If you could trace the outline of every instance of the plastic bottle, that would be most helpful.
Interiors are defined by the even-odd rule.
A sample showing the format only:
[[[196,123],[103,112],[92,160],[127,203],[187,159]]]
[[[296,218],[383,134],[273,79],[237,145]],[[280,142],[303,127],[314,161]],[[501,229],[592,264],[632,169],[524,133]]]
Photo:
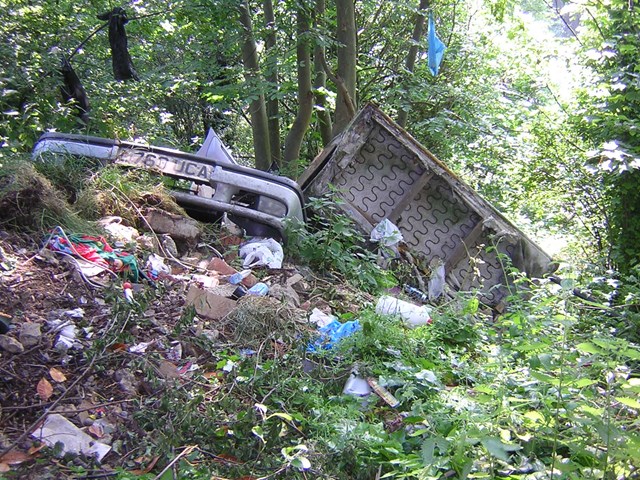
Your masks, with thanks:
[[[399,315],[409,327],[416,327],[431,323],[430,311],[431,309],[426,306],[418,306],[401,300],[391,296],[381,296],[376,305],[376,313],[380,314],[395,315]]]
[[[235,285],[239,284],[253,272],[250,270],[242,270],[244,271],[237,272],[233,274],[228,277],[228,283],[231,284]]]
[[[123,291],[125,299],[130,303],[134,302],[133,301],[133,293],[132,286],[130,282],[124,282],[123,285]]]

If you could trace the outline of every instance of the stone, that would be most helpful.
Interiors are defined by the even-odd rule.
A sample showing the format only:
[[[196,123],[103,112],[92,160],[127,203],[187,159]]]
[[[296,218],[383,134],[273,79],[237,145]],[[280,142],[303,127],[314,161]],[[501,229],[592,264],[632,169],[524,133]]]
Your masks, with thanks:
[[[216,257],[212,258],[207,267],[207,269],[217,272],[223,276],[233,275],[231,274],[237,273],[237,270],[229,265],[225,260]],[[250,288],[258,283],[258,279],[252,274],[243,279],[241,283],[246,287]]]
[[[296,291],[289,285],[281,285],[277,284],[270,287],[269,294],[272,297],[282,301],[283,303],[297,307],[301,306],[300,305],[300,298]]]
[[[137,394],[137,385],[138,381],[133,373],[126,369],[119,369],[114,373],[114,377],[123,392],[133,395]]]
[[[184,253],[197,245],[201,232],[197,221],[191,218],[179,215],[156,209],[149,209],[145,212],[144,217],[150,228],[155,232],[159,234],[168,234],[175,242],[179,252]]]
[[[10,353],[14,354],[18,354],[24,352],[24,347],[19,341],[14,338],[7,335],[0,335],[0,348]]]
[[[39,343],[42,336],[41,332],[41,328],[40,324],[32,322],[28,322],[22,324],[20,329],[19,340],[22,345],[27,348],[33,347]]]
[[[194,307],[198,315],[214,320],[218,320],[223,318],[236,308],[236,301],[214,292],[201,288],[194,284],[191,284],[186,296],[185,303]],[[236,286],[230,285],[227,287],[234,287],[230,291],[235,290]],[[214,290],[222,291],[219,286]]]

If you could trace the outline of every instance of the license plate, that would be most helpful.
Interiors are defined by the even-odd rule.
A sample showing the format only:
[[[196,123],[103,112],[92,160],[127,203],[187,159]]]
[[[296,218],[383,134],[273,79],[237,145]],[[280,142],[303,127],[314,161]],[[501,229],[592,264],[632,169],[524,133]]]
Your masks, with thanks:
[[[115,161],[116,164],[124,165],[158,171],[171,176],[190,179],[200,182],[208,182],[213,170],[212,166],[189,160],[164,154],[157,154],[149,151],[130,149],[124,149],[118,156]]]

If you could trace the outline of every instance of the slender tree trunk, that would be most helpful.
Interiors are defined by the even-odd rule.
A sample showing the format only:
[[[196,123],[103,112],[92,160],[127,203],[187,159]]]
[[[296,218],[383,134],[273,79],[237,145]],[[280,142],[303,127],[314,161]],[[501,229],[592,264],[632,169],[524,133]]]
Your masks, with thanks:
[[[318,121],[318,127],[324,147],[332,140],[332,123],[330,114],[326,107],[326,83],[327,75],[324,69],[322,60],[325,53],[325,47],[318,42],[314,48],[314,69],[315,73],[314,88],[314,92]],[[315,13],[315,19],[316,27],[322,27],[324,24],[324,18],[326,6],[325,0],[316,0]]]
[[[419,47],[419,43],[424,33],[424,27],[426,11],[429,5],[429,0],[420,0],[419,9],[416,15],[412,39],[410,48],[406,58],[405,67],[408,72],[412,73],[414,69],[416,59]],[[405,108],[401,105],[397,121],[400,126],[404,128],[407,122],[409,110],[408,104]]]
[[[310,30],[310,20],[309,13],[306,9],[304,4],[300,4],[297,10],[297,46],[296,50],[297,62],[298,94],[297,92],[298,108],[296,117],[285,141],[284,158],[284,164],[291,172],[295,166],[295,162],[299,159],[301,146],[305,134],[308,129],[313,109],[313,98],[311,76],[311,64],[309,30]]]
[[[277,91],[279,87],[278,78],[278,66],[276,46],[276,26],[272,0],[264,0],[263,5],[267,34],[265,40],[265,44],[267,56],[267,67],[268,73],[266,79],[270,84],[270,88],[273,92]],[[277,97],[274,94],[273,98],[267,99],[266,104],[267,111],[270,142],[271,160],[281,167],[281,149],[280,136],[279,113],[279,106]]]
[[[253,33],[250,8],[247,0],[245,0],[239,5],[240,21],[242,28],[242,54],[245,71],[245,79],[247,83],[253,86],[259,92],[258,98],[250,102],[250,114],[253,137],[254,151],[256,168],[263,170],[267,170],[271,164],[271,157],[267,115],[264,94],[258,87],[259,79],[259,66],[256,45]]]
[[[354,116],[356,88],[356,80],[357,47],[354,0],[336,0],[337,30],[338,51],[337,79],[343,83],[344,88],[338,88],[335,117],[335,122],[333,126],[333,132],[334,136],[343,131]]]

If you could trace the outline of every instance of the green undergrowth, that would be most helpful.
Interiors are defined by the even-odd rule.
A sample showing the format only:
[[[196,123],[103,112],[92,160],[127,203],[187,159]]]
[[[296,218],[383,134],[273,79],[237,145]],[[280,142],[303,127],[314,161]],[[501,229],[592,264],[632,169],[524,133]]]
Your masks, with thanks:
[[[640,272],[633,270],[622,278],[611,274],[586,281],[581,297],[575,295],[576,282],[526,284],[520,277],[512,283],[506,310],[498,315],[483,307],[476,292],[462,293],[432,309],[432,323],[411,330],[398,318],[377,315],[368,305],[346,305],[338,312],[341,321],[358,320],[361,329],[332,348],[312,352],[308,347],[318,334],[290,307],[272,299],[242,300],[237,314],[216,325],[227,337],[213,340],[197,333],[197,316],[188,308],[166,328],[165,346],[178,341],[199,365],[192,375],[169,378],[160,374],[165,360],[162,349],[154,349],[143,355],[133,355],[112,347],[149,340],[142,334],[157,327],[147,312],[165,292],[163,285],[137,293],[133,305],[125,302],[118,287],[107,292],[106,299],[113,308],[112,317],[85,354],[94,364],[94,376],[112,381],[114,372],[123,369],[133,372],[145,387],[136,395],[107,462],[116,469],[109,476],[119,479],[334,479],[338,480],[503,478],[510,479],[637,479],[640,454],[640,351],[638,347]],[[391,273],[382,269],[357,230],[330,198],[314,199],[308,229],[291,226],[287,255],[338,281],[343,278],[354,286],[377,294],[395,283]],[[344,394],[343,389],[353,371],[364,377],[372,377],[399,402],[394,407],[373,394],[362,398]],[[138,185],[130,178],[106,169],[100,177],[101,189],[126,208]],[[95,470],[76,460],[67,460],[65,476],[95,478]]]
[[[308,221],[306,225],[296,222],[290,222],[287,226],[287,253],[292,259],[306,264],[320,272],[337,274],[356,287],[369,292],[379,292],[396,284],[393,274],[378,264],[378,256],[373,252],[352,220],[340,210],[341,199],[331,194],[322,197],[312,198],[307,202]]]
[[[433,310],[433,323],[410,330],[397,318],[381,316],[364,307],[356,316],[344,315],[342,321],[358,318],[362,328],[334,348],[313,354],[306,349],[313,337],[306,328],[284,335],[274,320],[260,334],[256,325],[251,351],[239,342],[226,348],[186,335],[194,312],[179,320],[171,336],[184,342],[195,342],[211,356],[191,381],[167,382],[158,378],[154,355],[138,359],[135,368],[143,373],[153,394],[138,398],[126,446],[133,446],[149,458],[161,457],[153,472],[139,478],[155,478],[158,472],[188,447],[194,447],[173,466],[179,478],[207,479],[214,478],[353,479],[392,478],[402,479],[481,478],[540,479],[635,478],[640,449],[640,376],[638,370],[640,351],[632,342],[615,336],[604,311],[594,311],[572,295],[573,284],[566,282],[562,287],[549,283],[530,286],[525,297],[514,296],[507,311],[495,318],[483,311],[473,295],[461,296]],[[341,393],[354,367],[362,377],[373,377],[400,402],[394,409],[375,395],[360,398]],[[132,478],[133,463],[125,460],[116,479]],[[115,330],[119,341],[127,341],[127,328]],[[122,302],[118,315],[125,315],[128,307]],[[144,304],[136,314],[144,318]]]

